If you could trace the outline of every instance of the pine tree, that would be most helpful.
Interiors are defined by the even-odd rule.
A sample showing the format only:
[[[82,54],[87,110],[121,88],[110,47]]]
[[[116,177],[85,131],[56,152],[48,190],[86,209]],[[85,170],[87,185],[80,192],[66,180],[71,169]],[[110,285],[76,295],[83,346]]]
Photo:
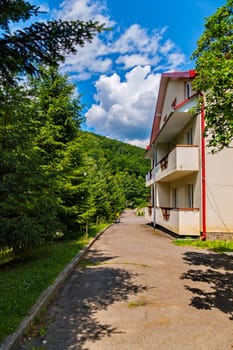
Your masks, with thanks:
[[[10,24],[16,22],[29,20],[34,16],[38,16],[40,12],[38,7],[32,5],[28,2],[23,0],[0,0],[0,78],[3,84],[13,84],[15,76],[27,73],[32,75],[40,72],[38,66],[45,65],[53,65],[57,66],[59,62],[63,62],[67,54],[77,52],[77,46],[82,47],[87,42],[91,42],[95,34],[101,32],[105,26],[96,22],[90,21],[86,22],[78,20],[74,21],[67,21],[57,20],[45,22],[35,22],[23,29],[17,30],[12,33],[10,30]]]
[[[34,143],[34,139],[38,129],[37,123],[33,118],[34,112],[31,106],[31,99],[27,97],[28,93],[22,86],[20,88],[14,87],[10,87],[0,90],[0,98],[1,102],[0,115],[0,223],[0,248],[11,247],[17,252],[28,248],[33,245],[38,244],[42,238],[49,230],[54,218],[54,202],[50,195],[50,190],[47,186],[44,191],[47,179],[45,179],[43,170],[40,166],[40,155]]]
[[[0,97],[1,105],[0,111],[1,115],[0,134],[1,165],[0,170],[0,248],[11,247],[17,252],[22,251],[40,243],[43,239],[51,239],[56,231],[60,231],[65,227],[66,221],[62,219],[61,214],[62,210],[70,215],[71,210],[76,221],[85,212],[85,208],[77,207],[78,198],[85,192],[84,177],[79,175],[81,171],[82,159],[81,153],[77,152],[76,141],[77,133],[81,120],[81,108],[78,98],[72,99],[74,86],[68,82],[66,77],[61,76],[55,68],[43,69],[43,79],[31,79],[30,88],[14,87],[2,88]],[[70,197],[74,201],[70,205]]]

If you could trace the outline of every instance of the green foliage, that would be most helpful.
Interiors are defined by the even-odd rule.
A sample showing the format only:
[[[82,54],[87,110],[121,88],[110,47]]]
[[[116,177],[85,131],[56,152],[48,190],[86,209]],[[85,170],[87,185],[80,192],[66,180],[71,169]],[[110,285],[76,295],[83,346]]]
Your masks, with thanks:
[[[42,78],[32,80],[34,91],[36,98],[33,102],[34,110],[38,111],[37,117],[40,127],[35,139],[36,145],[41,154],[41,163],[43,168],[51,183],[49,187],[53,189],[53,194],[56,198],[57,204],[57,221],[61,226],[65,233],[79,231],[80,225],[85,224],[93,211],[84,171],[84,156],[80,144],[78,136],[78,130],[82,121],[81,108],[78,98],[73,98],[74,86],[68,82],[67,77],[61,76],[54,67],[47,70],[43,70]]]
[[[84,178],[80,173],[82,169],[82,156],[77,152],[78,148],[76,143],[77,131],[81,122],[81,107],[78,100],[72,98],[74,87],[68,82],[66,77],[60,76],[55,68],[43,70],[43,78],[31,80],[31,87],[26,89],[14,87],[2,88],[1,93],[0,143],[1,157],[0,180],[0,248],[12,247],[17,254],[54,236],[55,232],[62,229],[66,230],[68,220],[70,226],[73,216],[78,223],[85,221],[81,216],[87,214],[87,201],[84,200],[85,207],[78,207],[81,192],[85,193]]]
[[[206,20],[204,32],[197,43],[197,47],[192,56],[195,60],[197,75],[194,80],[193,84],[194,90],[205,92],[205,114],[206,128],[205,132],[208,137],[208,142],[214,152],[229,146],[233,139],[233,116],[232,112],[233,90],[232,88],[233,84],[233,0],[228,0],[225,5],[219,8],[216,12]]]
[[[68,83],[67,78],[58,74],[57,68],[41,68],[49,66],[58,67],[58,62],[63,61],[67,53],[75,53],[78,46],[82,47],[87,42],[92,41],[94,35],[103,30],[103,26],[96,22],[68,21],[33,22],[29,27],[13,32],[11,29],[15,22],[25,21],[39,14],[39,8],[23,0],[2,0],[0,5],[1,9],[0,14],[0,76],[1,80],[0,89],[0,249],[11,248],[17,254],[54,237],[57,231],[73,229],[87,220],[94,211],[87,208],[92,203],[82,174],[83,156],[77,153],[77,132],[82,121],[80,100],[72,98],[74,87]],[[35,77],[23,85],[17,86],[17,78],[26,73]]]
[[[94,204],[93,198],[89,186],[89,179],[86,174],[87,169],[81,143],[78,136],[77,136],[74,141],[70,143],[66,150],[66,154],[63,160],[62,165],[64,171],[62,176],[59,180],[58,187],[61,201],[59,209],[59,219],[62,224],[67,237],[75,235],[79,232],[81,227],[84,227],[89,220],[94,216],[96,210]]]
[[[33,113],[30,107],[31,103],[25,88],[9,87],[0,90],[0,151],[1,155],[0,178],[0,247],[13,247],[15,251],[28,248],[34,243],[38,244],[41,241],[42,233],[46,233],[51,227],[50,225],[54,216],[54,203],[50,194],[51,190],[48,186],[43,170],[40,166],[40,159],[37,150],[33,142],[37,128],[37,124],[33,117]],[[42,187],[46,183],[46,187]]]
[[[37,15],[38,13],[38,8],[23,0],[11,1],[13,0],[1,0],[0,24],[1,29],[3,29],[9,31],[9,24],[11,21],[16,22],[21,21],[19,20],[25,21],[29,19],[32,15]]]
[[[188,239],[177,239],[172,242],[176,245],[187,246],[194,246],[200,248],[205,248],[213,250],[217,252],[229,252],[233,251],[233,241],[226,241],[216,240],[212,241],[208,240],[207,241]]]
[[[80,132],[80,136],[82,145],[85,150],[88,157],[87,163],[92,166],[86,168],[89,178],[91,178],[90,185],[91,191],[93,195],[96,209],[96,216],[108,219],[113,219],[116,213],[122,211],[127,205],[134,207],[141,206],[147,202],[148,192],[145,186],[145,176],[149,167],[148,160],[144,160],[144,150],[138,147],[127,144],[101,136],[85,132]]]
[[[0,149],[1,153],[0,180],[0,249],[13,248],[16,255],[21,254],[27,250],[44,242],[55,239],[58,235],[64,238],[75,237],[85,230],[88,223],[99,221],[112,221],[117,213],[122,211],[127,205],[133,207],[140,206],[147,201],[147,193],[145,189],[144,180],[148,165],[144,158],[144,150],[136,147],[78,130],[82,121],[81,106],[78,98],[73,98],[74,86],[68,82],[67,77],[60,75],[56,68],[43,68],[41,77],[31,78],[25,87],[2,87],[0,91]]]
[[[74,88],[67,78],[58,73],[57,62],[63,60],[66,53],[76,52],[76,45],[83,46],[86,41],[91,41],[95,33],[102,30],[104,26],[91,22],[65,22],[59,21],[34,23],[29,27],[12,34],[9,29],[10,22],[26,20],[39,13],[38,8],[22,0],[16,0],[13,7],[11,0],[4,0],[1,4],[3,10],[0,15],[0,48],[1,52],[0,65],[0,76],[3,80],[0,89],[0,249],[12,249],[17,255],[56,237],[59,231],[59,236],[68,237],[76,235],[91,222],[102,220],[113,220],[117,212],[121,212],[127,203],[134,207],[146,201],[147,195],[144,186],[144,178],[147,166],[143,159],[144,151],[136,147],[89,134],[79,132],[82,119],[82,107],[78,98],[73,98]],[[31,75],[24,85],[17,86],[15,78],[26,72]],[[40,71],[40,75],[34,75],[35,71]],[[38,66],[43,63],[52,65]]]
[[[71,260],[88,242],[89,238],[81,238],[78,240],[48,244],[32,251],[25,261],[17,262],[19,263],[0,267],[0,283],[1,287],[0,310],[0,342],[5,337],[16,330],[23,318],[27,315],[29,310],[34,304],[39,296],[48,286],[52,284],[58,275]],[[0,264],[2,253],[0,250]]]
[[[57,20],[45,22],[35,22],[26,28],[18,30],[12,33],[9,29],[10,22],[15,22],[24,21],[39,14],[38,8],[23,0],[1,0],[0,23],[1,34],[0,39],[0,50],[1,54],[0,63],[0,77],[2,81],[7,84],[14,82],[14,77],[19,74],[25,73],[34,74],[39,72],[38,65],[53,65],[57,66],[59,62],[64,61],[66,54],[72,53],[76,53],[78,46],[82,47],[87,42],[91,42],[95,34],[102,31],[105,26],[93,21],[84,22],[78,20],[74,21],[67,21]]]

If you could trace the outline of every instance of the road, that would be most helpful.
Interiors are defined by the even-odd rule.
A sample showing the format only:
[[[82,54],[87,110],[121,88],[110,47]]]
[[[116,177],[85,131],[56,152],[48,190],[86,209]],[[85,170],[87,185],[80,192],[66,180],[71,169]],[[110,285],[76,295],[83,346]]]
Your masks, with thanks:
[[[47,330],[44,336],[27,341],[18,350],[31,349],[68,350],[204,350],[233,350],[233,259],[226,256],[194,248],[174,246],[170,237],[158,230],[154,230],[143,217],[136,217],[133,211],[126,211],[122,216],[120,222],[113,225],[94,243],[80,265],[76,268],[60,293],[49,308],[47,315]]]

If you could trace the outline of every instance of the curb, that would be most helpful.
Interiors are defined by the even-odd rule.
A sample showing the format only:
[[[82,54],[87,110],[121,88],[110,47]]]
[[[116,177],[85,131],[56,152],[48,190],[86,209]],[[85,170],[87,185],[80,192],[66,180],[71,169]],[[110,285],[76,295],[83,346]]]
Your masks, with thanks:
[[[93,238],[89,244],[76,254],[76,255],[68,264],[55,280],[53,284],[51,285],[42,293],[33,306],[29,311],[28,316],[25,317],[19,326],[18,330],[10,335],[6,337],[0,345],[0,350],[15,350],[22,338],[25,333],[30,327],[36,317],[40,315],[42,309],[46,307],[52,300],[60,290],[63,286],[65,282],[72,272],[75,267],[97,239],[109,228],[114,224],[111,224],[105,228],[101,231]]]

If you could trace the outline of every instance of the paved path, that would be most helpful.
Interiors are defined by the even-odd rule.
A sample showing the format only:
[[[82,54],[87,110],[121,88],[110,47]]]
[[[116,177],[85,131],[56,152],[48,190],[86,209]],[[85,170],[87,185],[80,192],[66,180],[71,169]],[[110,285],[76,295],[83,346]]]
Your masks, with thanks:
[[[33,340],[34,344],[48,350],[175,350],[233,350],[233,260],[229,257],[191,248],[174,246],[170,238],[146,224],[145,219],[134,215],[132,211],[124,213],[120,223],[112,226],[95,242],[82,264],[74,272],[59,295],[49,309],[48,315],[49,323],[48,329],[44,338]],[[27,343],[19,349],[32,349],[32,344]]]

